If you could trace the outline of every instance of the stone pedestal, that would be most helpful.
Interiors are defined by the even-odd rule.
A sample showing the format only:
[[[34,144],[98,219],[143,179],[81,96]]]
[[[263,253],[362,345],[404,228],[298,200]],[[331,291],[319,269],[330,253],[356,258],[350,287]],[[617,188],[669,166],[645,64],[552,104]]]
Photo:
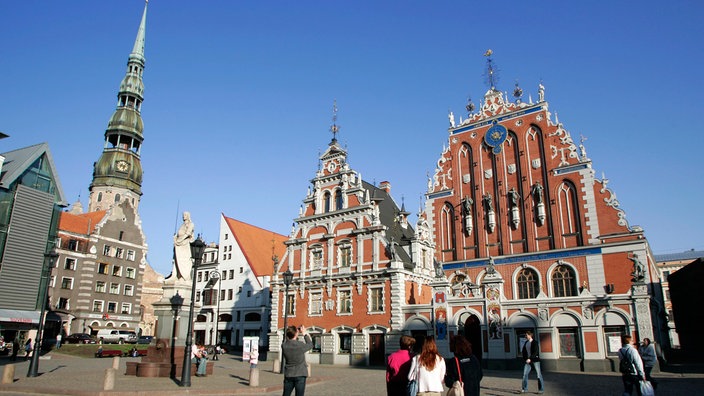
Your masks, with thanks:
[[[153,303],[155,316],[157,320],[155,339],[148,348],[146,357],[141,358],[141,362],[128,362],[125,375],[135,375],[141,377],[169,377],[174,378],[180,375],[185,351],[185,344],[187,333],[192,283],[188,281],[167,281],[163,287],[164,291],[164,296],[160,301]],[[201,305],[194,304],[194,309],[197,313]]]

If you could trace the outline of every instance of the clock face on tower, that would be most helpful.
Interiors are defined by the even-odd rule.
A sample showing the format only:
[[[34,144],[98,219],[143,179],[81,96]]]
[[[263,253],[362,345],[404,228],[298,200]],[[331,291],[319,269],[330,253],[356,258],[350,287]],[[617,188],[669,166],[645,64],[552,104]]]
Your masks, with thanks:
[[[117,162],[116,163],[116,167],[118,171],[123,172],[127,172],[128,168],[129,168],[129,164],[127,161],[121,160]]]
[[[491,147],[494,154],[499,154],[501,151],[501,146],[507,138],[508,133],[507,129],[503,126],[499,124],[494,121],[494,125],[489,128],[485,135],[484,140],[487,145]]]

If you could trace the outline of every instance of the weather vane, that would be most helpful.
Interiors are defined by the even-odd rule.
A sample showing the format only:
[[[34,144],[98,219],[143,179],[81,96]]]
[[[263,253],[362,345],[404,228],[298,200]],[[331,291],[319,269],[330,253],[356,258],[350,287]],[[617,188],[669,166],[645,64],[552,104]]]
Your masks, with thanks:
[[[330,128],[330,132],[332,132],[333,136],[333,141],[336,141],[336,135],[339,131],[339,127],[336,123],[337,119],[337,113],[338,109],[336,104],[336,100],[334,100],[333,111],[333,115],[332,119],[333,123],[331,127]]]
[[[493,59],[491,57],[493,53],[492,49],[488,49],[483,56],[487,57],[487,69],[486,76],[487,82],[492,90],[495,89],[496,84],[498,81],[498,76],[497,74],[498,70],[494,67],[493,63]]]

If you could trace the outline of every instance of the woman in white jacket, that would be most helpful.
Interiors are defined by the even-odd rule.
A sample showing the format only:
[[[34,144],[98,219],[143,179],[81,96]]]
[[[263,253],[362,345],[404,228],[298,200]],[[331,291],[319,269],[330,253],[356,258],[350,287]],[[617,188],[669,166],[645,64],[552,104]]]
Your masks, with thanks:
[[[421,353],[413,358],[411,368],[409,374],[409,380],[417,380],[418,384],[418,396],[441,396],[444,391],[443,382],[446,372],[446,366],[443,357],[439,355],[434,337],[432,336],[427,336],[422,347]]]

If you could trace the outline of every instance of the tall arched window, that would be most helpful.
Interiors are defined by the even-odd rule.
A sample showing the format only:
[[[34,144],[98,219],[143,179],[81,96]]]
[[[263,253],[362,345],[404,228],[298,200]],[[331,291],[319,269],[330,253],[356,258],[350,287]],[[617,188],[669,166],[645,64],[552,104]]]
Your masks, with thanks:
[[[102,200],[102,192],[99,192],[97,200],[99,202],[103,201]]]
[[[566,247],[575,246],[582,246],[581,227],[577,190],[572,182],[565,180],[560,186],[558,190],[559,209],[561,232]]]
[[[119,203],[120,201],[120,194],[116,194],[115,197],[115,203]]]
[[[553,293],[555,297],[561,297],[576,296],[578,295],[577,291],[576,278],[573,270],[571,267],[564,265],[559,265],[554,271],[552,275]]]
[[[324,211],[325,213],[330,212],[331,208],[331,195],[329,192],[325,192],[323,200],[324,200],[323,205]]]
[[[342,193],[339,189],[335,191],[335,208],[336,210],[340,210],[343,209],[343,198]]]
[[[523,268],[519,273],[516,280],[518,292],[518,298],[523,299],[536,298],[539,292],[539,287],[538,274],[534,270],[527,268]]]
[[[456,260],[455,237],[455,233],[454,220],[455,222],[454,208],[450,203],[446,203],[442,209],[440,219],[440,232],[441,230],[440,241],[444,261],[445,260]],[[449,257],[445,257],[445,253],[449,253]]]

